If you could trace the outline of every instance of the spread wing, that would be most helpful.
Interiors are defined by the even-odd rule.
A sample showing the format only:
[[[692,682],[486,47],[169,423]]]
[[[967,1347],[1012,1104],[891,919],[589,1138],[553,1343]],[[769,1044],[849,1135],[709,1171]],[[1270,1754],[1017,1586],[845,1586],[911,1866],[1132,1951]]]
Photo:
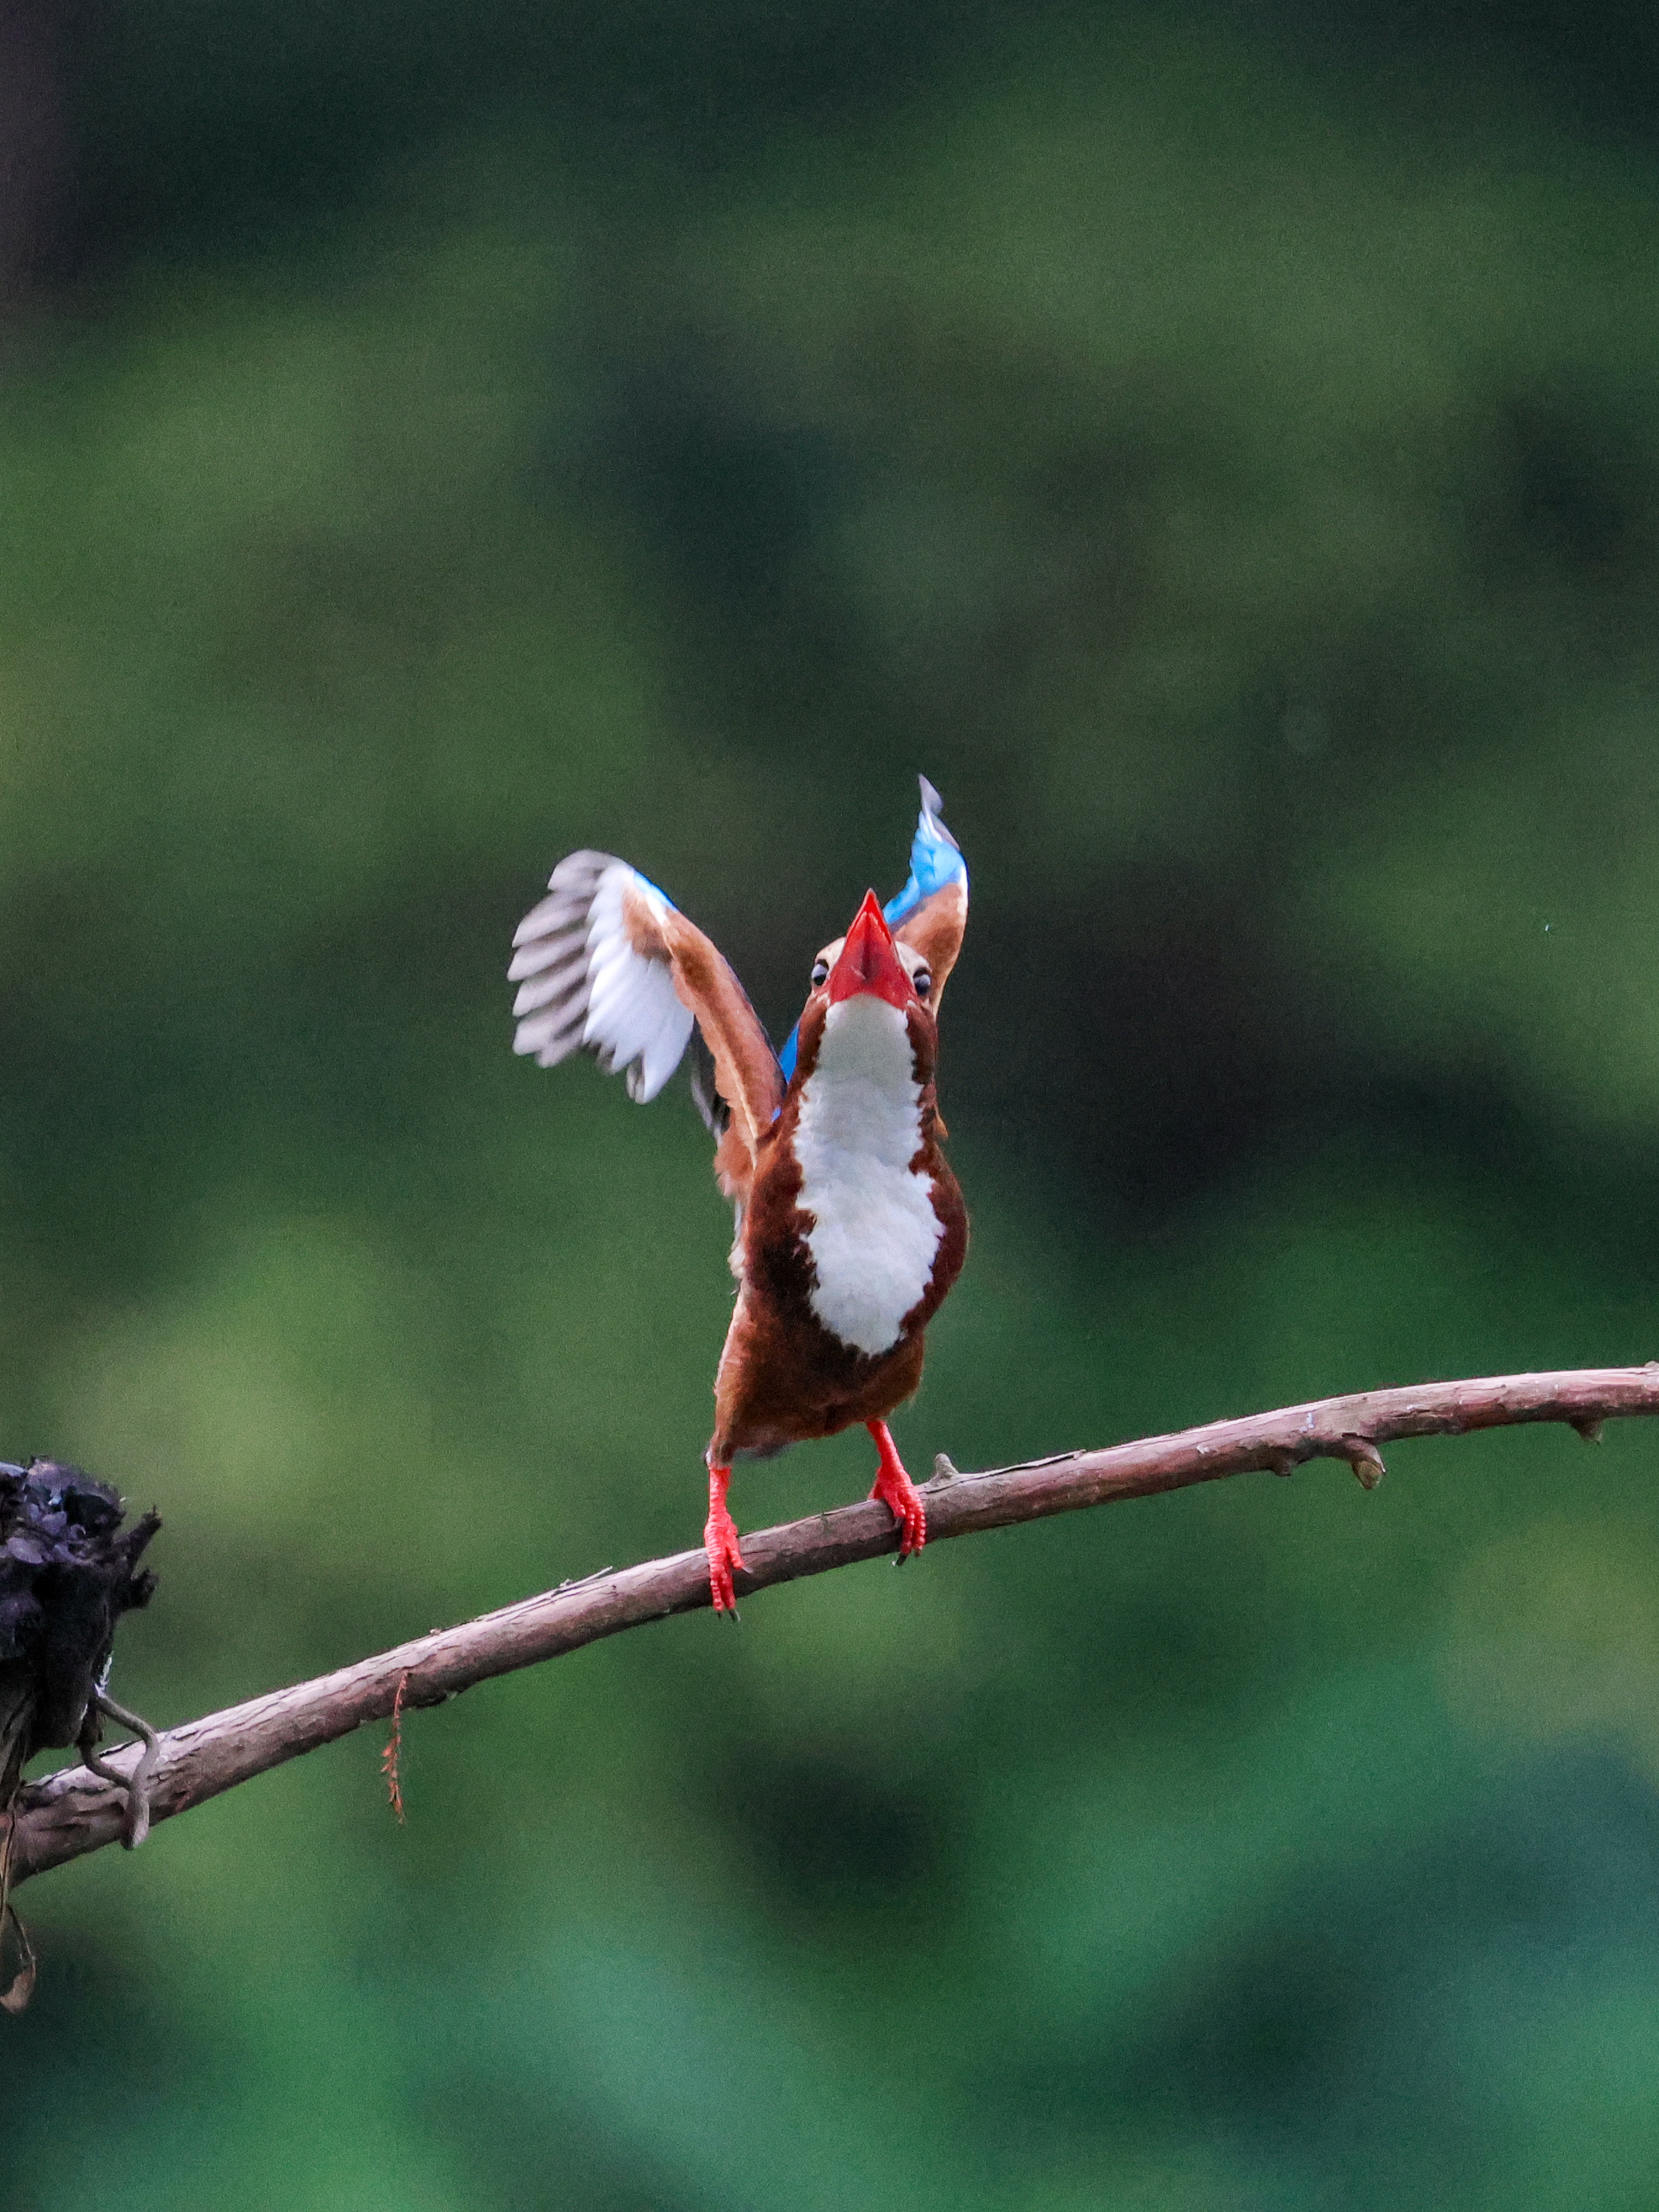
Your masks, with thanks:
[[[745,1194],[760,1136],[769,1128],[782,1099],[784,1079],[763,1028],[734,973],[713,944],[647,878],[613,855],[585,850],[567,856],[552,872],[548,893],[515,931],[508,980],[516,981],[514,1050],[548,1067],[581,1050],[592,1054],[606,1074],[624,1069],[630,1097],[645,1103],[660,1093],[684,1055],[695,1022],[713,1060],[714,1098],[700,1093],[699,1104],[720,1139],[715,1164],[722,1188],[735,1200]]]
[[[919,777],[921,809],[911,849],[909,876],[902,890],[884,908],[884,917],[896,937],[925,954],[933,976],[930,1005],[936,1012],[946,981],[961,950],[968,910],[968,872],[960,848],[942,819],[940,795],[925,777]]]

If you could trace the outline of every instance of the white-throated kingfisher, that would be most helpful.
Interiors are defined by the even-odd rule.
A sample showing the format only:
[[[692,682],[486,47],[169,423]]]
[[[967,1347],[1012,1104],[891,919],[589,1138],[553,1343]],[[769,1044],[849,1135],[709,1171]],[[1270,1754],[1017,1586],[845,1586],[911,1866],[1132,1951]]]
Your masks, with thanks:
[[[864,1423],[878,1449],[874,1496],[885,1501],[901,1528],[901,1559],[926,1543],[926,1509],[901,1461],[884,1417],[915,1392],[922,1371],[925,1329],[962,1268],[969,1232],[960,1189],[940,1151],[935,1086],[938,1004],[963,942],[968,905],[967,866],[926,778],[906,886],[884,909],[869,892],[847,933],[817,955],[805,1008],[781,1055],[775,1054],[735,974],[711,941],[629,863],[588,850],[565,857],[514,935],[515,1050],[548,1066],[584,1050],[608,1073],[624,1069],[630,1097],[643,1103],[663,1090],[698,1029],[710,1065],[692,1084],[716,1142],[715,1176],[736,1212],[736,1304],[717,1371],[705,1540],[714,1609],[735,1611],[733,1576],[745,1566],[726,1496],[732,1463]]]

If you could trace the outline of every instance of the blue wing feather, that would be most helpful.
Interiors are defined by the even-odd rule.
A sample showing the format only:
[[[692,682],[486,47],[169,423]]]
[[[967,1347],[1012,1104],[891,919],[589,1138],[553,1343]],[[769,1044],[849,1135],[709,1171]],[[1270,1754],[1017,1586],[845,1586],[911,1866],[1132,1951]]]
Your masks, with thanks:
[[[942,820],[942,802],[937,791],[925,777],[919,778],[922,805],[910,852],[910,874],[902,890],[884,907],[884,915],[890,927],[896,927],[927,897],[953,882],[967,886],[968,876],[964,859],[956,840]]]

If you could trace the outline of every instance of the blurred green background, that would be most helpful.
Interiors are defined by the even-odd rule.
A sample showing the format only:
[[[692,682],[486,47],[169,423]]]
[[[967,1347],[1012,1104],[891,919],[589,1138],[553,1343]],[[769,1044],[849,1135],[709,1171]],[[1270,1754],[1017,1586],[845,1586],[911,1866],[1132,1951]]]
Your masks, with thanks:
[[[1659,1354],[1659,30],[1632,6],[1172,7],[641,0],[609,8],[24,0],[0,13],[0,1449],[78,1459],[166,1516],[156,1604],[122,1630],[117,1693],[168,1723],[595,1567],[696,1542],[728,1228],[684,1090],[641,1112],[585,1065],[543,1075],[509,1053],[507,941],[561,853],[591,842],[628,854],[718,937],[781,1036],[817,945],[902,874],[919,769],[937,781],[975,872],[975,920],[945,1018],[943,1094],[976,1237],[901,1443],[973,1468],[1373,1383]],[[877,1565],[634,1634],[409,1721],[398,1830],[368,1732],[22,1893],[44,1978],[0,2064],[7,2212],[809,2212],[847,2206],[963,2212],[1646,2212],[1659,2189],[1659,1436],[1629,1424],[1593,1454],[1558,1430],[1399,1448],[1376,1496],[1322,1466],[943,1547],[902,1579]],[[848,1438],[738,1476],[747,1527],[863,1493],[868,1448]]]

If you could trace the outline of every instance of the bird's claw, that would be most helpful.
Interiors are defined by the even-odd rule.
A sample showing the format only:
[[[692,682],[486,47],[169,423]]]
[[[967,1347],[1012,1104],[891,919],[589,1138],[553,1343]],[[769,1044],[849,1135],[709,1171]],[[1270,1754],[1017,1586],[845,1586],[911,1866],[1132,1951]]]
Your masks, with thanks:
[[[901,1564],[923,1549],[927,1540],[927,1514],[923,1501],[903,1467],[883,1467],[878,1473],[870,1496],[885,1502],[902,1531],[896,1564]]]
[[[746,1571],[738,1530],[729,1513],[723,1510],[711,1512],[705,1528],[704,1541],[708,1563],[712,1603],[716,1613],[729,1613],[734,1620],[738,1618],[732,1577],[736,1571]]]

